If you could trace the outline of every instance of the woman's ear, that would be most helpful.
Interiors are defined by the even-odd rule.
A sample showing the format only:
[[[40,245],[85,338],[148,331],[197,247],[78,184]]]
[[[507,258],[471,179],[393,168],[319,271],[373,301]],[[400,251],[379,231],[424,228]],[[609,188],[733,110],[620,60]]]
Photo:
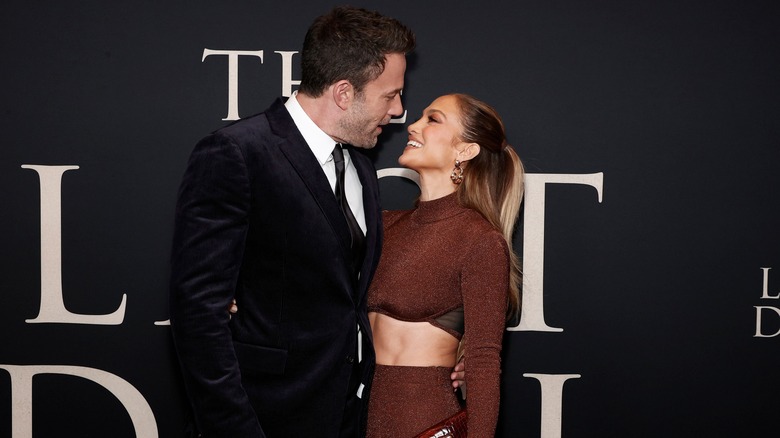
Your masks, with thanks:
[[[343,110],[347,110],[349,107],[354,97],[354,88],[348,80],[340,80],[331,87],[331,91],[334,102],[337,106]]]
[[[458,159],[461,161],[468,161],[472,159],[478,155],[480,151],[480,146],[476,143],[466,143],[461,148],[458,153]]]

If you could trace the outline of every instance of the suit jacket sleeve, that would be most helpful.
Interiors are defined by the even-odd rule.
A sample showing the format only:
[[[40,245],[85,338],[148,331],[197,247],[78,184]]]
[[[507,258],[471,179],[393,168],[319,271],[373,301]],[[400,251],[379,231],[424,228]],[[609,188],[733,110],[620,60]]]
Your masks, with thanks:
[[[248,171],[240,148],[226,136],[216,133],[202,140],[193,151],[179,191],[176,213],[172,259],[171,294],[171,326],[183,373],[185,385],[194,411],[196,422],[203,436],[255,437],[265,436],[241,382],[241,377],[228,324],[229,320],[228,307],[234,295],[245,246],[251,200]]]

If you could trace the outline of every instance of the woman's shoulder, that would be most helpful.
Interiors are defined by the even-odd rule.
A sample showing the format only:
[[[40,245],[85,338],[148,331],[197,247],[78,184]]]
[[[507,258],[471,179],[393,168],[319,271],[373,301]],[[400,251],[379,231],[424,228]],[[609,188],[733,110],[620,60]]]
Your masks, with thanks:
[[[478,233],[481,235],[485,235],[496,236],[503,239],[502,233],[493,226],[484,216],[474,209],[468,208],[464,208],[464,212],[461,219],[469,228],[474,230],[474,233]]]
[[[485,218],[475,210],[469,209],[462,216],[461,220],[464,227],[462,238],[475,253],[484,252],[495,254],[496,253],[506,253],[508,249],[507,243],[501,231],[497,229]]]
[[[396,222],[406,215],[408,215],[413,210],[382,210],[382,215],[385,228],[386,227]]]

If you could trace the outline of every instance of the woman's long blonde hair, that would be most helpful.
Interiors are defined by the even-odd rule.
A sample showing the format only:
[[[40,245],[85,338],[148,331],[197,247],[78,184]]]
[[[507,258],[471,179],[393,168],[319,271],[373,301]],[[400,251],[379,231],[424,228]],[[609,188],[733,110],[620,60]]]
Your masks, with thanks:
[[[457,196],[461,205],[476,210],[490,222],[504,237],[509,248],[510,264],[510,292],[508,296],[508,318],[513,318],[518,314],[520,307],[521,274],[519,260],[513,249],[512,238],[519,214],[524,192],[524,169],[521,161],[511,146],[507,143],[504,125],[496,110],[489,105],[469,95],[463,94],[453,94],[458,104],[463,131],[460,140],[469,143],[477,143],[480,147],[479,154],[467,162],[463,169],[463,180],[458,189]]]

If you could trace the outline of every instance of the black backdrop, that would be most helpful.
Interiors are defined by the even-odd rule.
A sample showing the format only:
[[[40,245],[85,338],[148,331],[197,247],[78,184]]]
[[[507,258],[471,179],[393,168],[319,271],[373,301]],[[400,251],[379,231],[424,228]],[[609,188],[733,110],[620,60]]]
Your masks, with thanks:
[[[510,137],[544,200],[531,215],[543,219],[519,226],[515,249],[543,240],[543,252],[525,260],[527,303],[542,300],[545,324],[563,331],[541,331],[539,322],[507,330],[499,436],[557,437],[775,436],[780,397],[780,301],[775,272],[780,271],[779,72],[780,15],[773,1],[571,1],[452,2],[399,0],[385,3],[351,2],[394,16],[415,29],[419,44],[408,69],[404,100],[410,121],[438,94],[466,91],[493,104],[504,117]],[[230,110],[229,57],[204,51],[263,51],[262,56],[238,56],[235,105],[241,118],[260,111],[285,92],[282,51],[298,51],[310,21],[333,5],[314,1],[92,1],[69,2],[5,0],[0,10],[1,101],[0,202],[0,369],[0,437],[125,436],[181,436],[183,398],[166,321],[169,247],[176,190],[190,149],[200,137],[224,124]],[[373,155],[378,169],[394,168],[405,141],[403,124],[386,131]],[[416,194],[414,184],[391,176],[380,182],[385,208],[408,208]],[[97,324],[77,315],[105,315],[120,309],[121,323]],[[573,181],[591,174],[604,179],[592,184],[540,183],[544,181]],[[297,56],[292,56],[292,80],[298,79]],[[103,372],[115,377],[111,382],[98,379]]]

